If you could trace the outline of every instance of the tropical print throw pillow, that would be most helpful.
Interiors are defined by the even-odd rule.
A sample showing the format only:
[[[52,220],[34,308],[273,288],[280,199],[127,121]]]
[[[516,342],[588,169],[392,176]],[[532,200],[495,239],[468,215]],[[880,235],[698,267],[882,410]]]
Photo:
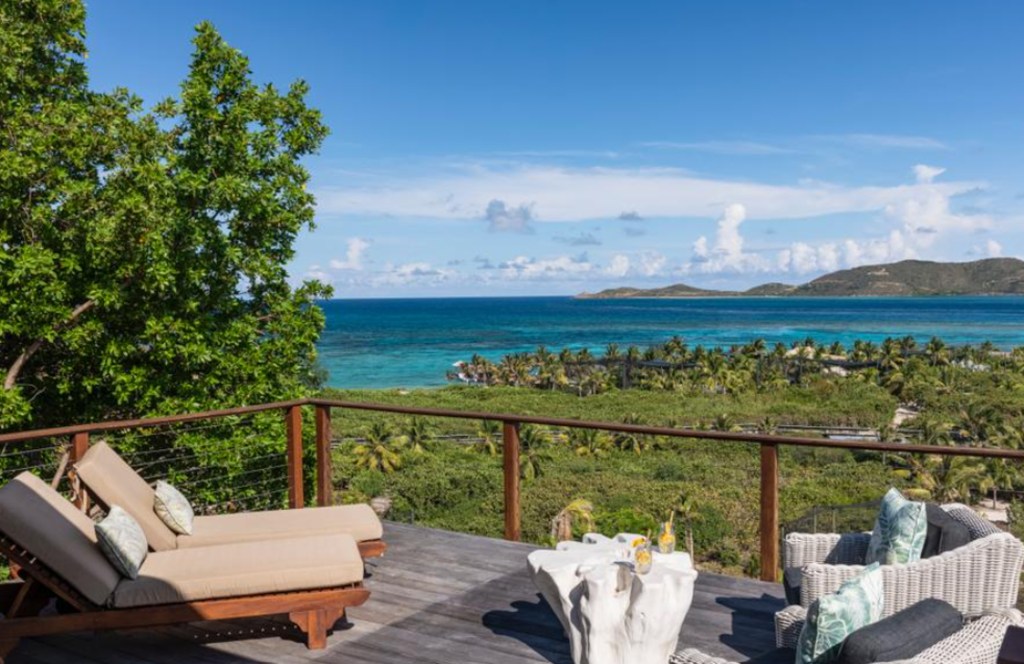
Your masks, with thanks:
[[[180,534],[191,535],[193,530],[194,511],[189,502],[182,493],[172,485],[162,480],[156,482],[155,493],[154,510],[163,522],[174,532]]]
[[[117,505],[113,505],[105,518],[95,525],[95,531],[100,548],[111,563],[124,577],[136,579],[148,552],[148,543],[141,527],[130,514]]]
[[[809,609],[798,643],[796,664],[822,664],[836,660],[846,638],[855,631],[873,623],[881,618],[883,607],[883,581],[880,566],[876,563],[865,568],[860,574],[841,585],[836,593],[824,596],[814,602]]]
[[[927,517],[925,503],[908,501],[896,488],[891,488],[883,498],[868,547],[866,558],[867,563],[877,562],[881,564],[905,564],[920,560],[927,534]]]

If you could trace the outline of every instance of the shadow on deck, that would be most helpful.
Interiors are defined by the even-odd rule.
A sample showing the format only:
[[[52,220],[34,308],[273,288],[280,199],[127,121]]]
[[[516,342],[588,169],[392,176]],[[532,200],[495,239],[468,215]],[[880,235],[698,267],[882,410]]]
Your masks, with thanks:
[[[568,645],[556,618],[535,590],[527,574],[525,559],[534,546],[389,522],[384,534],[391,547],[386,557],[369,563],[367,584],[373,593],[368,604],[350,611],[350,623],[340,622],[324,651],[307,651],[292,627],[276,620],[250,620],[227,623],[197,623],[185,627],[52,637],[24,641],[8,660],[12,664],[80,662],[117,664],[201,662],[214,664],[252,662],[364,664],[393,662],[483,664],[570,663]],[[781,585],[704,573],[697,580],[694,600],[681,634],[680,648],[697,647],[710,654],[742,660],[774,648],[773,613],[783,607]]]

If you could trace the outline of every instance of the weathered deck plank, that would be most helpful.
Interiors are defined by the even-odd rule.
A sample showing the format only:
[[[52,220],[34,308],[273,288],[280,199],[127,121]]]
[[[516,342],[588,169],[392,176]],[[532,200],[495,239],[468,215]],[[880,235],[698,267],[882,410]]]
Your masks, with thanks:
[[[569,664],[568,644],[553,614],[534,589],[525,570],[525,557],[533,546],[400,524],[388,523],[385,536],[391,546],[385,558],[368,563],[370,602],[349,612],[350,623],[340,623],[325,651],[306,651],[293,627],[281,620],[254,620],[195,624],[172,628],[52,637],[24,642],[9,658],[10,664],[56,664],[77,660],[89,664],[177,664],[184,661],[206,664],[247,664],[260,661],[287,664],[383,664],[393,662],[420,664],[526,664],[530,663]],[[772,614],[783,605],[780,586],[747,579],[737,579],[704,573],[698,579],[693,605],[683,627],[680,648],[697,647],[710,653],[742,660],[773,648]]]

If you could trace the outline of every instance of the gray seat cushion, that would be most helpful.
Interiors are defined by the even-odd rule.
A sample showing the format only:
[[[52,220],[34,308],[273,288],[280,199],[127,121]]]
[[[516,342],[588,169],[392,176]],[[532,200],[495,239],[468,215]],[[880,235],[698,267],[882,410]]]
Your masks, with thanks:
[[[802,575],[802,568],[792,567],[784,569],[783,578],[783,583],[786,600],[788,605],[800,605],[800,599]]]
[[[928,527],[926,539],[921,556],[923,560],[955,549],[968,544],[971,540],[970,532],[965,525],[951,517],[947,512],[937,505],[929,503],[926,508]]]
[[[926,599],[884,619],[856,631],[847,638],[842,647],[837,664],[868,664],[901,660],[913,657],[935,644],[960,630],[963,624],[961,614],[946,602],[936,599]]]

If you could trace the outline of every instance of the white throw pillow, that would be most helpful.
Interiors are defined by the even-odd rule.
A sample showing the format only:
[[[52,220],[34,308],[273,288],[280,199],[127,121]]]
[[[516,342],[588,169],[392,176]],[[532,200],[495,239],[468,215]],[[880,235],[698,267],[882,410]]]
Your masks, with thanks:
[[[927,517],[925,503],[909,501],[896,488],[890,488],[883,498],[866,554],[866,564],[877,562],[884,565],[913,563],[920,560],[927,535]]]
[[[138,577],[140,568],[148,553],[148,543],[141,527],[131,515],[117,505],[113,505],[105,518],[95,525],[95,531],[100,548],[111,563],[123,576],[133,579]]]
[[[193,528],[194,512],[192,507],[184,495],[172,485],[160,479],[156,484],[155,491],[154,510],[163,522],[174,532],[180,534],[191,535]]]
[[[812,603],[808,610],[806,619],[799,639],[795,664],[823,664],[835,659],[847,637],[855,631],[876,622],[881,618],[884,598],[882,573],[877,562],[865,568],[860,574],[842,584],[836,593],[824,596]]]

